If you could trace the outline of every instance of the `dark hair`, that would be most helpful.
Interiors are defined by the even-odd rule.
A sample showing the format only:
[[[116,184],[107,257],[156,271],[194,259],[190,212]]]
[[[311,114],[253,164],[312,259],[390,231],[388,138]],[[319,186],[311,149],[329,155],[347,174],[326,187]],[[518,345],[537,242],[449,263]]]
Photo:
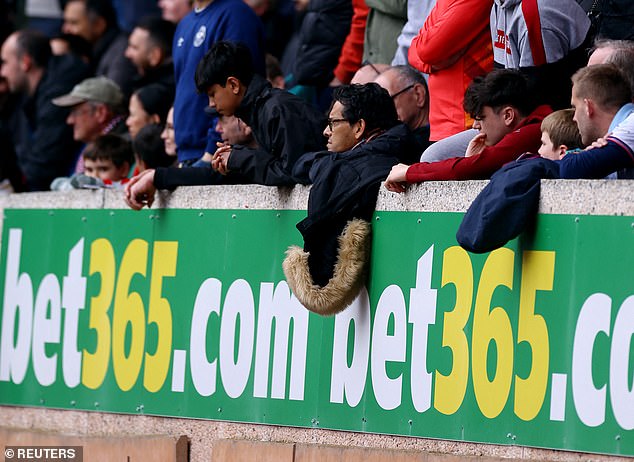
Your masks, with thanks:
[[[81,58],[91,59],[92,54],[92,45],[87,40],[80,36],[72,34],[66,33],[61,33],[51,38],[65,41],[68,45],[69,49],[69,52]]]
[[[21,30],[17,32],[16,39],[16,51],[18,56],[28,55],[32,58],[35,65],[39,68],[45,68],[48,64],[49,60],[52,55],[49,39],[45,35],[38,31],[32,30]]]
[[[88,145],[83,154],[84,159],[96,160],[100,159],[111,160],[116,167],[120,167],[126,162],[131,166],[134,161],[134,156],[131,143],[120,136],[113,134],[106,134],[100,136],[93,142]]]
[[[224,87],[228,78],[233,77],[237,78],[242,84],[249,85],[254,75],[254,71],[251,53],[248,47],[241,43],[237,43],[225,41],[218,41],[210,48],[199,63],[196,70],[195,76],[195,80],[197,88],[200,93],[205,93],[212,85],[217,84]]]
[[[476,77],[468,87],[464,97],[464,110],[474,118],[481,117],[485,105],[496,110],[504,106],[511,106],[519,111],[520,115],[527,116],[537,107],[538,102],[530,88],[528,80],[520,71],[513,69],[497,69],[484,76]]]
[[[279,60],[273,55],[268,52],[265,56],[266,75],[267,79],[272,80],[278,77],[284,77]]]
[[[371,131],[377,129],[388,129],[398,124],[398,118],[395,106],[393,100],[385,89],[373,82],[363,84],[357,84],[343,85],[336,88],[333,93],[333,104],[337,101],[342,104],[343,108],[342,115],[349,123],[354,123],[362,119],[366,122],[366,131]]]
[[[176,25],[169,21],[163,19],[159,16],[145,16],[138,21],[136,27],[144,30],[148,32],[150,42],[155,46],[160,48],[166,56],[170,56],[172,52],[172,43]]]
[[[104,19],[109,30],[113,28],[118,29],[117,16],[111,0],[80,0],[84,1],[86,13],[91,20],[96,17],[100,17]]]
[[[156,124],[150,124],[141,128],[132,142],[133,149],[136,154],[145,164],[147,168],[168,167],[175,163],[176,158],[165,153],[165,146],[161,134],[163,130],[163,126]]]
[[[157,114],[162,124],[165,122],[169,110],[173,103],[174,97],[174,92],[171,88],[161,84],[153,83],[140,88],[134,92],[146,112],[150,115]]]

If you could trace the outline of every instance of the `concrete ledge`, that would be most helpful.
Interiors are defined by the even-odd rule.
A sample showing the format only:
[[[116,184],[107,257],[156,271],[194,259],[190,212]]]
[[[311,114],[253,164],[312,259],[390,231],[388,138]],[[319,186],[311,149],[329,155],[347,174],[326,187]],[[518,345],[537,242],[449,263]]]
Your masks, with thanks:
[[[297,185],[293,188],[252,185],[228,185],[224,186],[197,186],[177,188],[174,192],[160,191],[153,208],[212,209],[277,209],[306,210],[309,187]],[[634,202],[632,198],[634,180],[543,180],[539,213],[560,214],[609,215],[634,215]],[[377,211],[464,212],[488,181],[429,182],[411,186],[405,194],[395,194],[381,188],[377,204]],[[0,198],[0,208],[14,208],[127,209],[122,192],[110,190],[83,190],[66,192],[14,194]]]

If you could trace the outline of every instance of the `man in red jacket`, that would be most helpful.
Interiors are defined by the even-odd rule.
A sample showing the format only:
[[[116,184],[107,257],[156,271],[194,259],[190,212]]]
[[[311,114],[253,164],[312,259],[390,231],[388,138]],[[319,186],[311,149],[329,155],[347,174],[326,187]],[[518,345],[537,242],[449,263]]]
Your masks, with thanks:
[[[385,183],[387,189],[394,192],[404,192],[407,183],[416,183],[424,181],[486,179],[505,164],[517,159],[524,152],[537,152],[540,146],[541,130],[541,120],[553,110],[548,105],[536,106],[527,79],[517,70],[496,70],[483,77],[476,78],[467,89],[464,100],[465,110],[475,119],[474,128],[481,131],[470,144],[468,151],[469,157],[456,157],[433,163],[420,162],[410,166],[399,164],[393,167]]]

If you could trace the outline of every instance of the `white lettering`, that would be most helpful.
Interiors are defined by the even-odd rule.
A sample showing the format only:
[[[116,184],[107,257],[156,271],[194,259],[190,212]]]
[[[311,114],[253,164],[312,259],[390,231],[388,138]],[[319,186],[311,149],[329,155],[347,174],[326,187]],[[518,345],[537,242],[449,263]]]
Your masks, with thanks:
[[[629,384],[633,382],[628,373],[631,369],[630,364],[630,356],[634,331],[634,295],[629,297],[623,302],[616,317],[612,339],[610,359],[610,395],[612,407],[616,421],[625,430],[634,430],[634,391]]]
[[[3,306],[2,329],[0,348],[0,381],[11,381],[16,384],[20,384],[24,379],[29,361],[33,312],[33,286],[29,275],[25,273],[19,274],[22,229],[10,229],[7,250],[7,258]],[[18,321],[17,340],[15,336],[16,316]]]
[[[228,291],[223,305],[220,331],[219,358],[221,378],[225,391],[229,397],[236,398],[242,395],[249,379],[254,344],[255,318],[253,293],[247,281],[240,279],[233,282]],[[237,342],[238,352],[236,361],[234,362],[234,350]],[[236,329],[239,317],[239,333],[236,340]]]
[[[367,374],[370,346],[370,316],[369,297],[367,291],[364,287],[351,306],[342,312],[336,315],[335,321],[332,366],[330,401],[334,403],[343,403],[345,398],[350,407],[356,407],[363,396]],[[351,361],[348,357],[348,348],[350,329],[352,322],[354,327],[353,334],[353,347]]]
[[[215,313],[219,316],[220,306],[221,282],[217,279],[211,278],[204,281],[198,291],[195,302],[191,325],[190,342],[190,365],[193,384],[199,394],[203,396],[210,396],[216,391],[216,359],[210,362],[207,360],[207,330],[210,314]]]
[[[65,311],[64,327],[63,350],[62,360],[63,364],[63,374],[64,380],[67,386],[72,388],[77,386],[80,382],[81,362],[82,354],[77,348],[78,327],[79,317],[79,311],[84,309],[86,293],[86,278],[81,274],[83,263],[84,240],[82,237],[69,253],[69,259],[67,276],[63,277],[63,290],[62,305]]]
[[[269,373],[270,349],[273,322],[275,318],[275,324],[273,354],[273,370],[271,382],[271,398],[284,399],[286,394],[287,361],[291,321],[293,326],[293,334],[291,342],[291,359],[289,400],[304,400],[304,393],[309,317],[309,313],[291,293],[286,281],[282,281],[273,289],[274,285],[270,283],[262,283],[260,289],[254,385],[254,397],[267,397]]]
[[[61,296],[59,282],[54,274],[47,274],[42,281],[37,292],[33,321],[33,341],[32,345],[33,365],[36,378],[41,385],[48,386],[55,382],[57,365],[57,353],[52,354],[49,358],[46,354],[46,344],[52,343],[59,344],[60,340],[61,318]],[[46,316],[50,306],[50,317]]]
[[[411,366],[411,396],[415,409],[419,412],[424,412],[431,407],[432,387],[432,375],[427,368],[427,350],[429,326],[435,324],[437,297],[437,290],[431,288],[432,267],[433,263],[434,246],[431,246],[417,262],[416,287],[410,290],[409,321],[412,325]]]
[[[592,295],[584,302],[578,318],[573,345],[572,372],[572,394],[578,416],[583,423],[591,427],[595,427],[603,423],[605,419],[606,391],[606,384],[597,389],[593,383],[592,372],[592,354],[595,340],[601,331],[609,336],[610,324],[611,298],[605,294],[597,293]]]
[[[404,297],[400,288],[395,285],[390,285],[383,292],[378,302],[375,315],[372,338],[371,369],[371,375],[374,393],[378,404],[384,409],[389,410],[394,409],[401,404],[402,386],[402,373],[393,379],[389,377],[386,367],[388,362],[404,362],[406,358],[406,309]],[[390,318],[393,318],[393,333],[389,335],[388,328]]]

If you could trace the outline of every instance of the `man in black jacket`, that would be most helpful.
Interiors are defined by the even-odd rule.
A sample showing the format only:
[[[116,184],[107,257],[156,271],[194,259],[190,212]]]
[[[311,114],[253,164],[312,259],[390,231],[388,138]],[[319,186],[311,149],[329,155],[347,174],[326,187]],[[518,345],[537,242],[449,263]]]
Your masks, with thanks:
[[[64,9],[64,20],[62,32],[79,36],[90,43],[92,47],[91,63],[93,67],[93,73],[98,76],[104,76],[114,81],[127,96],[131,95],[136,72],[134,65],[124,54],[128,43],[127,35],[119,29],[114,8],[110,0],[67,0]]]
[[[294,164],[303,153],[322,150],[325,143],[321,133],[326,123],[325,117],[301,99],[283,90],[275,89],[262,77],[254,73],[250,52],[244,45],[221,41],[213,45],[199,64],[196,74],[196,81],[199,91],[207,93],[210,107],[215,109],[220,115],[236,115],[251,127],[253,135],[258,144],[257,148],[223,145],[213,154],[212,167],[216,172],[208,168],[166,169],[149,170],[132,179],[126,187],[126,201],[131,208],[138,210],[145,205],[151,205],[156,189],[172,189],[178,186],[227,183],[253,183],[267,185],[291,185],[296,183],[291,174]]]
[[[174,24],[159,17],[149,16],[141,19],[136,25],[128,39],[128,45],[125,51],[125,56],[133,63],[137,70],[138,76],[134,83],[135,89],[155,83],[163,85],[173,92],[175,87],[174,64],[172,58],[172,44],[175,28]]]
[[[290,247],[284,267],[288,283],[299,300],[309,309],[320,314],[333,314],[342,309],[353,300],[364,281],[363,274],[368,253],[369,223],[373,214],[381,181],[386,178],[392,166],[415,151],[415,143],[408,127],[399,122],[393,100],[385,89],[374,83],[361,85],[344,85],[335,89],[327,127],[323,134],[328,138],[328,151],[305,154],[296,164],[293,172],[299,183],[312,184],[308,204],[308,215],[296,225],[304,239],[304,248]]]
[[[70,110],[58,107],[52,104],[52,99],[68,92],[77,83],[87,76],[89,71],[86,65],[79,59],[72,55],[52,56],[48,39],[37,32],[22,30],[11,34],[3,44],[1,52],[2,65],[0,74],[7,80],[10,92],[21,95],[21,99],[12,117],[11,126],[18,164],[25,178],[28,190],[48,190],[53,179],[59,176],[68,176],[79,151],[79,144],[74,141],[72,129],[65,122]]]

